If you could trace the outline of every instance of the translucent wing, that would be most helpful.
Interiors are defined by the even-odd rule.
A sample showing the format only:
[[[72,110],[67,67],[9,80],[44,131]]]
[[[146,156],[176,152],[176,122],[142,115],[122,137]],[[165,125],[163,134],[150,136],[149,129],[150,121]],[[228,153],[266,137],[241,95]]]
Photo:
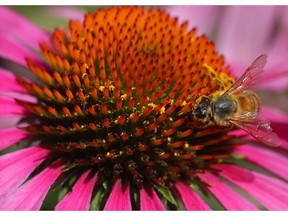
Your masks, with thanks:
[[[263,143],[268,145],[271,146],[276,147],[280,145],[280,141],[278,137],[275,133],[272,132],[272,128],[270,126],[270,122],[267,120],[262,118],[258,118],[256,119],[245,121],[246,120],[240,121],[242,120],[231,120],[232,123],[236,126],[242,129],[255,138]]]
[[[248,67],[243,75],[227,90],[225,94],[235,94],[240,93],[248,89],[249,89],[255,85],[260,81],[262,72],[264,71],[263,69],[267,61],[267,56],[268,55],[264,54],[260,56],[255,60],[254,60],[252,64]]]

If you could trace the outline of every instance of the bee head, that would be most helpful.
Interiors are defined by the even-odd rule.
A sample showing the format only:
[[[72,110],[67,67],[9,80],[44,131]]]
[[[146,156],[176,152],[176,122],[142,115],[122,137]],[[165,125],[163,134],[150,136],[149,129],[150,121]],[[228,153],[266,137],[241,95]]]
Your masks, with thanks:
[[[208,114],[208,107],[210,106],[211,100],[208,98],[207,97],[203,97],[198,104],[195,110],[195,116],[197,119],[202,120],[206,118]]]

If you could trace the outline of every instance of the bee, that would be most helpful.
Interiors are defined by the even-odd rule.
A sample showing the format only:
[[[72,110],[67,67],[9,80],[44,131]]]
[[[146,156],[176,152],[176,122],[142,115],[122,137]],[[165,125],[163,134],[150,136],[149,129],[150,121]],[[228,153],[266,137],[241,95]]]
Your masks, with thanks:
[[[205,127],[218,127],[222,129],[231,128],[235,126],[245,131],[252,136],[263,143],[272,146],[279,146],[280,142],[276,134],[272,132],[269,121],[259,117],[260,103],[258,96],[252,91],[250,89],[258,83],[264,70],[263,69],[267,61],[267,55],[263,54],[256,59],[246,70],[244,74],[227,90],[224,92],[219,92],[209,97],[204,96],[196,100],[193,113],[195,118]]]

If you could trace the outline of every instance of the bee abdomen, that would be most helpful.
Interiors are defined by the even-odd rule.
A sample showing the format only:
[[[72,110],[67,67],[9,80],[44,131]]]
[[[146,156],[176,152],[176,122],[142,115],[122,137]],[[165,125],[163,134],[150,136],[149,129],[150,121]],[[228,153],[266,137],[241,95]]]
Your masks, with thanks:
[[[243,115],[244,113],[246,117],[252,118],[256,118],[259,112],[260,108],[260,102],[257,95],[255,93],[251,92],[246,92],[239,96],[238,99],[239,101],[238,106],[242,107],[241,108],[241,112]]]

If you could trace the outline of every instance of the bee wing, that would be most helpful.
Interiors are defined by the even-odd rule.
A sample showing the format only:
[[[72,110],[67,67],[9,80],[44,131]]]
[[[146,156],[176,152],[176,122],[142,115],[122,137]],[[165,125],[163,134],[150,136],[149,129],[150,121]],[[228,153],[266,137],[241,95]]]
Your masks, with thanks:
[[[281,144],[279,139],[277,135],[273,131],[272,133],[272,128],[270,127],[270,123],[268,120],[261,118],[256,118],[258,119],[253,119],[249,121],[241,120],[231,120],[232,123],[236,126],[242,129],[255,138],[265,144],[275,147],[279,146]]]
[[[227,90],[225,94],[236,94],[244,91],[251,88],[252,87],[258,83],[261,79],[261,74],[262,74],[264,70],[263,69],[267,61],[267,56],[268,55],[264,54],[260,56],[255,60],[254,60],[252,64],[248,67],[243,75]]]

